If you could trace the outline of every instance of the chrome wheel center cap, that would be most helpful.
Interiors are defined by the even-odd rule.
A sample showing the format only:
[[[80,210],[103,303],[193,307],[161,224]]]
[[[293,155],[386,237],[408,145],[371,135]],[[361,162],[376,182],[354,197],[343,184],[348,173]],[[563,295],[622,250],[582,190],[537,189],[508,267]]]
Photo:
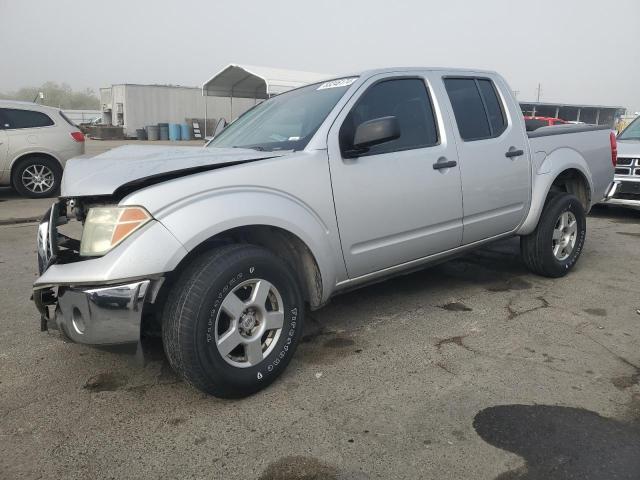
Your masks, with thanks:
[[[243,313],[240,319],[239,323],[240,329],[247,333],[248,333],[256,326],[257,322],[254,312],[250,311]]]

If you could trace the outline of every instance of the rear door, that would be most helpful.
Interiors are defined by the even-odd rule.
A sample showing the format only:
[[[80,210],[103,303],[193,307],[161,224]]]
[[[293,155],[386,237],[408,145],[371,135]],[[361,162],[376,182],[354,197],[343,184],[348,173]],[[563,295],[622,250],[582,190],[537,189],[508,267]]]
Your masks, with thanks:
[[[445,130],[441,107],[428,79],[421,75],[402,76],[386,74],[370,78],[356,93],[337,118],[329,134],[328,144],[333,191],[343,253],[349,276],[354,278],[459,246],[462,239],[462,196],[455,144]],[[400,124],[401,138],[371,148],[367,153],[355,158],[345,158],[342,154],[341,142],[363,122],[386,116],[395,116]],[[433,168],[439,162],[449,162],[449,168]]]
[[[531,184],[530,162],[527,142],[522,127],[521,113],[506,84],[498,78],[479,76],[444,76],[442,80],[449,100],[449,104],[456,126],[455,131],[460,161],[464,207],[464,220],[463,244],[471,243],[515,230],[523,220],[528,210]]]

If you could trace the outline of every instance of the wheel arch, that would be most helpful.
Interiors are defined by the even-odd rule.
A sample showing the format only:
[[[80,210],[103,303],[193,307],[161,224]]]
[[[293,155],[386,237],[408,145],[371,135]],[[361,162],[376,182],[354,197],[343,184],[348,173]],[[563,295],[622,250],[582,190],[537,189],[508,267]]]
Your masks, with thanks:
[[[527,235],[535,230],[547,200],[556,193],[561,192],[569,193],[575,195],[580,201],[586,213],[590,211],[593,201],[592,197],[593,187],[586,166],[581,164],[585,161],[582,159],[581,163],[563,161],[563,167],[556,170],[534,176],[534,182],[532,193],[531,208],[525,220],[517,232],[518,235]]]
[[[245,225],[224,230],[206,239],[192,249],[181,260],[167,278],[160,293],[160,297],[169,290],[171,286],[183,271],[201,254],[206,251],[223,245],[236,244],[243,244],[260,246],[268,250],[288,264],[296,275],[305,301],[307,301],[312,309],[319,308],[323,303],[323,280],[319,264],[309,246],[297,235],[283,228],[271,225],[253,224],[255,225]]]
[[[553,181],[548,189],[546,198],[556,192],[566,192],[574,195],[579,199],[583,206],[585,212],[589,212],[592,202],[592,190],[589,182],[586,176],[580,169],[574,168],[567,168],[558,174]]]

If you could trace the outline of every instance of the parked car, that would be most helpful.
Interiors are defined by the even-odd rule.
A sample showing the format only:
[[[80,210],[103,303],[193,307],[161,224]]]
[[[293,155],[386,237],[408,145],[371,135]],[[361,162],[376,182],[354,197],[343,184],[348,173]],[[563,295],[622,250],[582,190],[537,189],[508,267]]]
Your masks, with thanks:
[[[38,228],[39,276],[34,285],[34,299],[42,315],[42,328],[57,327],[73,341],[88,344],[136,343],[145,332],[160,329],[169,363],[187,381],[206,392],[223,397],[242,397],[270,384],[287,366],[302,335],[306,306],[318,310],[335,294],[461,254],[497,239],[520,235],[523,261],[534,273],[555,278],[568,273],[580,257],[586,237],[585,213],[606,194],[612,183],[614,156],[609,129],[590,126],[544,127],[527,135],[519,106],[502,76],[481,70],[379,69],[299,88],[266,100],[232,123],[204,148],[190,147],[125,146],[92,158],[70,160],[63,179],[61,199],[53,205]],[[80,241],[61,235],[56,227],[72,216],[84,222]],[[116,168],[126,159],[127,169]]]
[[[525,116],[524,119],[525,119],[526,131],[533,131],[539,128],[547,126],[563,125],[569,123],[561,119],[556,118],[552,117],[532,116]]]
[[[26,102],[0,100],[0,185],[10,185],[21,195],[32,198],[53,196],[59,189],[65,164],[68,159],[84,153],[84,135],[59,109]]]
[[[640,117],[637,117],[634,121],[627,126],[617,137],[618,158],[615,170],[615,187],[612,197],[606,203],[611,204],[640,207]]]

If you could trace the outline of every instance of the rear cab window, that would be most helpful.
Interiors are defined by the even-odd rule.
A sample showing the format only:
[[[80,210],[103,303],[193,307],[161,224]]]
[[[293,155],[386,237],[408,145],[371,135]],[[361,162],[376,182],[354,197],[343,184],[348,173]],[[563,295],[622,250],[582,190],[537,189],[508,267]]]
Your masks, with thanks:
[[[526,131],[530,132],[542,127],[548,126],[548,123],[546,121],[538,119],[525,119],[525,121]]]
[[[474,141],[499,137],[507,129],[507,123],[504,107],[499,97],[495,85],[491,79],[477,77],[445,77],[443,81],[452,106],[458,128],[461,138],[465,141]]]
[[[401,78],[386,79],[372,85],[360,98],[344,120],[340,130],[340,139],[341,151],[348,151],[351,147],[349,143],[358,125],[373,119],[389,116],[396,116],[402,133],[398,139],[371,147],[368,152],[360,156],[374,155],[428,147],[439,144],[437,125],[430,96],[424,80],[420,78],[410,78]]]
[[[47,115],[41,112],[30,110],[5,108],[1,108],[0,113],[3,123],[3,128],[8,130],[13,129],[17,129],[32,128],[52,126],[56,123]]]

